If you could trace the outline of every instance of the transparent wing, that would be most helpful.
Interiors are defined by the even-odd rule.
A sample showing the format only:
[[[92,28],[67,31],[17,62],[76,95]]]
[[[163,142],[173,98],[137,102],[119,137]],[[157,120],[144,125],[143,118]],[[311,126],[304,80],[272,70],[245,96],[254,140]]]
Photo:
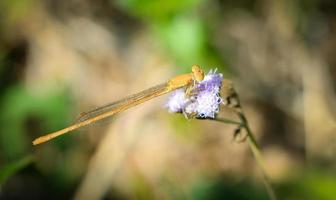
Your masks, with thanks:
[[[168,86],[168,83],[164,83],[159,85],[145,90],[133,95],[131,95],[125,98],[107,105],[103,106],[82,114],[77,122],[74,124],[58,131],[54,132],[38,138],[33,141],[34,145],[40,144],[71,131],[79,128],[96,122],[100,120],[105,119],[114,115],[115,114],[140,104],[151,99],[162,95],[167,93],[171,91]]]
[[[78,123],[84,121],[88,119],[93,118],[107,112],[109,112],[117,108],[123,107],[127,106],[127,108],[137,105],[150,99],[160,95],[164,94],[167,88],[167,83],[163,83],[163,84],[158,85],[132,95],[130,95],[122,99],[108,104],[94,109],[86,112],[81,113],[79,117],[77,118],[76,123]],[[123,110],[119,110],[119,112],[121,111]]]

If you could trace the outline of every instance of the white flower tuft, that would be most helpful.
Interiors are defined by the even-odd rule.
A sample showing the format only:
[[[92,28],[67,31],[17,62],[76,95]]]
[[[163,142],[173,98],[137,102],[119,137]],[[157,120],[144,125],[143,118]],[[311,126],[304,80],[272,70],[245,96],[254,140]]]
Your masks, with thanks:
[[[183,112],[183,111],[188,100],[185,96],[185,92],[183,88],[176,90],[173,92],[165,106],[168,110],[170,112],[174,113],[178,113]]]

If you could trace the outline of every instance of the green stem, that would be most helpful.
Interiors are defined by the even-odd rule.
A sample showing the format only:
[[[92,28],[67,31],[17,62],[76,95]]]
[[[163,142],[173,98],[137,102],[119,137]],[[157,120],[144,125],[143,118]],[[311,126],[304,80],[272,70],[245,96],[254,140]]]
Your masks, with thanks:
[[[248,122],[245,116],[242,112],[238,112],[238,116],[239,116],[241,122],[239,122],[231,123],[232,122],[231,120],[223,119],[214,119],[214,120],[225,123],[230,122],[231,125],[232,124],[237,124],[242,126],[246,130],[247,134],[247,138],[249,146],[252,151],[253,154],[260,169],[262,175],[262,179],[269,197],[271,200],[275,200],[277,199],[273,188],[270,181],[269,177],[266,172],[265,164],[261,154],[261,149],[258,143],[255,138],[253,133],[249,126]]]
[[[222,122],[227,124],[242,125],[242,124],[243,123],[232,120],[224,118],[205,118],[205,119],[217,121]]]

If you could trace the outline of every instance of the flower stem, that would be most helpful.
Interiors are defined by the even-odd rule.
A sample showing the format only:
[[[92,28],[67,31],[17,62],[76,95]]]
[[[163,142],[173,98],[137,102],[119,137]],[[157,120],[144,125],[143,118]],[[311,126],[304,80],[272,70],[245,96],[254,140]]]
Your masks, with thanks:
[[[270,181],[269,177],[266,172],[265,164],[261,154],[261,150],[260,146],[256,140],[252,131],[249,126],[248,122],[243,112],[237,112],[239,118],[241,122],[237,122],[225,119],[218,118],[214,119],[214,120],[219,122],[233,124],[237,124],[239,125],[246,130],[247,134],[247,138],[249,146],[254,156],[261,173],[263,182],[264,184],[269,197],[271,200],[275,200],[277,199],[273,188]]]
[[[198,118],[196,119],[212,120],[228,124],[241,125],[243,124],[240,122],[239,122],[232,120],[224,118]]]
[[[265,162],[264,161],[261,154],[261,150],[260,146],[255,138],[253,133],[249,126],[248,122],[243,112],[239,112],[238,115],[244,127],[247,132],[248,136],[248,143],[256,160],[258,166],[259,166],[262,176],[263,182],[270,198],[271,200],[275,200],[277,199],[275,193],[275,192],[270,181],[270,179],[267,173],[266,172]]]

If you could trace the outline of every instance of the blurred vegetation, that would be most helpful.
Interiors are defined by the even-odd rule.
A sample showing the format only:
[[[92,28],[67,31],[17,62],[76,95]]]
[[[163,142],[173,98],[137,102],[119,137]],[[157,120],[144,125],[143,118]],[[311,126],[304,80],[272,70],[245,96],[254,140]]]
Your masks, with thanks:
[[[334,54],[336,47],[336,2],[329,0],[269,0],[243,0],[239,1],[217,0],[173,0],[169,1],[139,0],[58,1],[44,0],[1,0],[0,8],[0,199],[136,199],[268,199],[250,152],[244,143],[239,144],[231,143],[233,128],[204,121],[198,122],[187,120],[182,117],[167,114],[158,100],[117,116],[108,124],[101,124],[81,130],[40,146],[32,146],[31,141],[38,136],[63,128],[74,121],[79,113],[155,84],[167,79],[171,75],[190,71],[190,66],[197,63],[207,70],[217,68],[225,77],[234,80],[251,123],[264,150],[265,159],[279,199],[335,199],[336,193],[335,97],[336,61]]]

